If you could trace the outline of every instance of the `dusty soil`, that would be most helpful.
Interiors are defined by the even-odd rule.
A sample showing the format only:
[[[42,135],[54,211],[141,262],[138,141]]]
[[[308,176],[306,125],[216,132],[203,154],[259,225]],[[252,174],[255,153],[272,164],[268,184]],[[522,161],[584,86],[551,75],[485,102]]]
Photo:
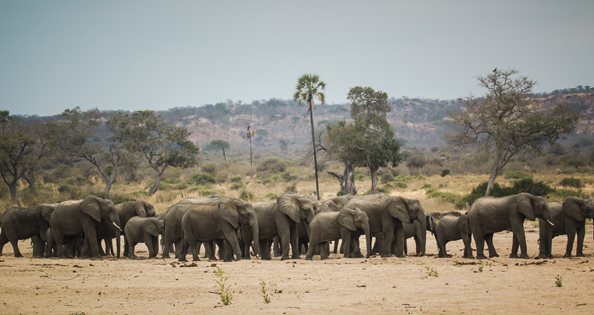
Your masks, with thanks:
[[[173,259],[118,259],[37,259],[12,257],[12,249],[8,243],[0,260],[0,314],[137,314],[148,313],[161,314],[204,313],[341,314],[345,313],[396,314],[505,314],[528,313],[557,314],[594,314],[594,249],[591,227],[588,228],[585,252],[586,257],[573,259],[557,258],[549,260],[496,258],[482,261],[462,259],[462,242],[449,243],[448,251],[455,257],[446,259],[435,259],[436,248],[433,238],[428,239],[427,257],[351,259],[342,259],[335,255],[325,261],[269,261],[247,260],[229,263],[201,261],[196,263],[179,264]],[[226,284],[232,291],[232,305],[224,306],[220,303],[214,270],[221,267],[228,278]],[[511,233],[497,233],[495,243],[500,255],[508,255],[511,242]],[[527,230],[530,257],[536,256],[538,232]],[[559,257],[564,253],[565,237],[559,237],[554,240],[554,254]],[[19,243],[24,255],[30,257],[31,251],[27,241]],[[261,284],[263,280],[271,301],[267,305],[264,301]],[[556,287],[557,274],[563,286]],[[146,257],[147,253],[144,247],[139,254]],[[413,241],[409,240],[409,248],[414,248]]]

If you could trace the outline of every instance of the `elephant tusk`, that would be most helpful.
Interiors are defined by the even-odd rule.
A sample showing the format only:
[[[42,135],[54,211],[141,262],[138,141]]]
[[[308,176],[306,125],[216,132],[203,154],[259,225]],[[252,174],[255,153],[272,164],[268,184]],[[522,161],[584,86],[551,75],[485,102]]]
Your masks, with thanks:
[[[546,221],[550,226],[554,227],[555,226],[554,223],[547,219]]]
[[[121,231],[123,230],[119,227],[121,226],[119,226],[114,222],[112,222],[112,225],[117,229],[120,231]]]

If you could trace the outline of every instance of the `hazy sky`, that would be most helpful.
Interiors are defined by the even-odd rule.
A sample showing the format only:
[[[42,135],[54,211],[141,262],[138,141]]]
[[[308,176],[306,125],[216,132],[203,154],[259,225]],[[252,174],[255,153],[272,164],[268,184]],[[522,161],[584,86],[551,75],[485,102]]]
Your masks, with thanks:
[[[196,106],[228,100],[250,102],[254,100],[273,98],[291,99],[298,76],[304,73],[318,73],[327,84],[327,103],[344,102],[349,88],[357,85],[370,86],[386,92],[393,97],[422,97],[447,99],[483,94],[476,81],[476,76],[488,73],[494,68],[512,68],[537,81],[536,91],[548,91],[580,85],[594,85],[594,0],[548,1],[544,0],[516,1],[439,0],[433,1],[283,1],[279,0],[261,1],[56,1],[0,0],[0,108],[15,114],[56,114],[71,107],[110,109],[165,109],[176,106]]]

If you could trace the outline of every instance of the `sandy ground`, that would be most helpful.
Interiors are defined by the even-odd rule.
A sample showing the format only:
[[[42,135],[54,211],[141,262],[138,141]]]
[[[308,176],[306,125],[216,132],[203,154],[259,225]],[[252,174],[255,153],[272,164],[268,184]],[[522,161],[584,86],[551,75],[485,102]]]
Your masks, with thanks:
[[[462,241],[449,244],[448,251],[455,257],[446,259],[437,259],[433,256],[437,251],[433,237],[428,239],[427,257],[350,259],[342,259],[335,255],[325,261],[279,261],[247,260],[229,263],[201,261],[196,263],[179,264],[175,259],[118,259],[48,259],[14,258],[8,243],[0,260],[0,314],[160,314],[205,313],[336,314],[365,312],[369,314],[503,314],[530,313],[553,314],[594,314],[594,249],[591,227],[588,228],[585,252],[586,257],[570,259],[558,258],[548,260],[496,258],[482,261],[462,259]],[[232,291],[232,305],[224,306],[220,303],[214,270],[221,267],[228,278],[226,284]],[[495,243],[500,255],[508,254],[511,243],[511,233],[497,233]],[[527,230],[530,257],[536,256],[538,232]],[[554,239],[554,255],[559,258],[564,252],[565,236]],[[30,257],[31,251],[27,241],[19,243],[24,255]],[[271,300],[268,304],[264,302],[261,284],[263,280]],[[141,256],[147,257],[146,248],[138,247]],[[561,278],[562,287],[556,287],[557,274]],[[413,242],[409,239],[409,248],[414,248]]]

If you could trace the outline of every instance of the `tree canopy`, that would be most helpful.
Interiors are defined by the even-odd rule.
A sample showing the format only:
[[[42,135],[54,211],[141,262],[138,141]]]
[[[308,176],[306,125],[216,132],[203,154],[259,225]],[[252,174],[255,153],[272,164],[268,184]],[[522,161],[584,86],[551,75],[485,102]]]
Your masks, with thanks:
[[[562,134],[571,132],[574,128],[578,118],[577,114],[572,112],[565,105],[557,104],[551,108],[546,108],[534,102],[530,97],[535,82],[523,76],[517,76],[517,70],[500,70],[496,69],[487,75],[478,78],[480,86],[486,89],[486,96],[477,99],[471,98],[467,100],[462,110],[450,114],[450,119],[457,129],[448,136],[448,142],[455,145],[476,148],[487,155],[491,160],[492,165],[486,195],[490,194],[497,176],[501,174],[504,168],[510,160],[520,152],[528,150],[538,150],[546,143],[553,144]]]
[[[387,113],[391,110],[387,102],[388,97],[385,92],[377,91],[370,87],[354,87],[349,92],[347,97],[351,104],[351,115],[354,120],[353,122],[341,122],[327,126],[327,146],[330,154],[345,164],[345,171],[342,176],[331,174],[338,178],[344,193],[355,193],[353,173],[355,167],[369,167],[372,181],[371,191],[377,191],[377,171],[381,168],[389,165],[396,166],[402,159],[400,152],[400,146],[396,140],[387,120]]]
[[[193,166],[197,163],[197,155],[199,151],[198,147],[188,139],[189,133],[185,128],[177,127],[172,123],[161,118],[153,111],[145,110],[147,111],[139,111],[124,115],[119,115],[116,117],[118,126],[118,135],[128,149],[141,153],[144,157],[146,161],[153,170],[155,175],[155,183],[149,188],[148,195],[153,195],[160,187],[160,179],[165,170],[169,167],[178,167],[185,168]]]
[[[222,151],[224,161],[227,161],[226,154],[226,149],[227,151],[230,147],[230,143],[224,140],[216,139],[210,142],[205,146],[204,147],[204,151]]]

